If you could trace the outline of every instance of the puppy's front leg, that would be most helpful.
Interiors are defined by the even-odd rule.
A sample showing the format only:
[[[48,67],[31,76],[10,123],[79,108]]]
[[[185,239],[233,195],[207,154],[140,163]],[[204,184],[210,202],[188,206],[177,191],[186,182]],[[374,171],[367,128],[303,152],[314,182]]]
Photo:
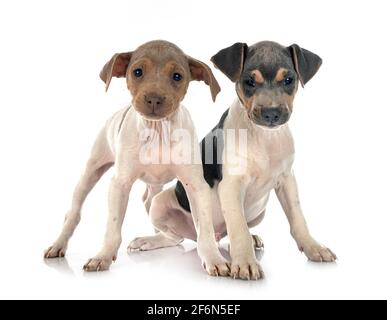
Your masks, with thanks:
[[[216,241],[212,217],[212,212],[213,194],[210,188],[203,178],[202,166],[194,165],[184,166],[184,169],[179,171],[178,178],[183,184],[189,200],[194,223],[197,234],[197,247],[198,253],[202,261],[202,265],[210,275],[215,276],[229,276],[229,267],[227,262],[223,257],[220,252]]]
[[[93,258],[88,261],[84,267],[84,270],[89,272],[98,271],[103,271],[108,270],[112,262],[115,261],[118,250],[121,243],[121,230],[127,206],[129,195],[132,185],[136,179],[132,175],[121,173],[118,167],[114,177],[112,178],[109,190],[109,197],[108,201],[109,209],[108,223],[103,246],[100,252]]]
[[[336,255],[328,248],[321,245],[315,240],[311,236],[307,227],[307,225],[301,209],[296,181],[293,173],[291,173],[282,177],[276,189],[276,193],[286,215],[290,225],[291,233],[297,244],[300,250],[304,252],[309,259],[316,262],[332,262],[336,260]]]
[[[233,177],[227,176],[219,183],[218,190],[223,215],[226,223],[227,231],[230,241],[230,254],[232,259],[231,272],[231,276],[235,278],[247,279],[246,280],[263,278],[264,274],[255,256],[252,240],[244,214],[244,205],[243,207],[246,189],[246,183],[241,177],[237,176]]]

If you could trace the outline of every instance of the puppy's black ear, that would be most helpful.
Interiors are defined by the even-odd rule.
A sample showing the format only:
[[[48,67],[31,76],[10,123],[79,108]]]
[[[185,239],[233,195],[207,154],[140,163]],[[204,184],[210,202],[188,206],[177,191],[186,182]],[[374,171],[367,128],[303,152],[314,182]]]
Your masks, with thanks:
[[[236,82],[239,78],[243,69],[244,64],[248,49],[247,44],[243,43],[236,43],[231,46],[220,51],[211,58],[211,60],[217,68],[225,74],[231,81]]]
[[[113,56],[104,66],[99,75],[101,79],[105,82],[106,86],[106,91],[108,90],[112,77],[125,77],[126,75],[126,71],[130,61],[132,54],[132,52],[127,52],[125,53],[118,53]]]
[[[322,63],[322,59],[317,55],[307,50],[300,47],[296,44],[294,44],[287,48],[289,48],[291,56],[293,61],[294,67],[297,73],[302,86],[303,86],[316,74]]]

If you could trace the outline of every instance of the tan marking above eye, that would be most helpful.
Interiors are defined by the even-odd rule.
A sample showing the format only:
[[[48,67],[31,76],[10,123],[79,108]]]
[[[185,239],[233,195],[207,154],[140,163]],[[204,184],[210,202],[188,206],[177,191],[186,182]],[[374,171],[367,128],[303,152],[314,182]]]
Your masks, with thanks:
[[[275,80],[279,82],[283,81],[285,77],[289,71],[290,70],[288,70],[284,68],[281,68],[277,71],[276,75]]]
[[[254,70],[252,73],[252,75],[254,78],[256,82],[257,83],[261,84],[264,83],[264,77],[263,77],[261,72],[258,70]]]

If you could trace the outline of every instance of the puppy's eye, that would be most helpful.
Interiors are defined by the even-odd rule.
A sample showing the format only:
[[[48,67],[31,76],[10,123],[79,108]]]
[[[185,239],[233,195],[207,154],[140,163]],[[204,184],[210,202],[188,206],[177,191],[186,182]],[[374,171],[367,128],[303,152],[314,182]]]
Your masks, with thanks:
[[[255,82],[254,80],[250,78],[250,79],[245,80],[245,84],[250,87],[255,87]]]
[[[293,78],[291,77],[286,77],[283,81],[284,85],[287,86],[293,83]]]
[[[133,71],[134,76],[138,78],[142,76],[143,74],[143,72],[141,68],[138,68]]]
[[[178,81],[177,82],[182,80],[182,75],[178,73],[174,73],[172,76],[172,78],[174,81]]]

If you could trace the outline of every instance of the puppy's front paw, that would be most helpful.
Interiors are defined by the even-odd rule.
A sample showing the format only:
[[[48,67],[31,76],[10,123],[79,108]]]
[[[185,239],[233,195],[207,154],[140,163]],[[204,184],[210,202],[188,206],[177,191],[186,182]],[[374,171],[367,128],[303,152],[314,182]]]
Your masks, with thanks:
[[[250,258],[243,258],[233,259],[232,263],[231,268],[230,276],[235,279],[237,278],[245,280],[256,280],[263,279],[264,277],[264,273],[260,265],[254,256]]]
[[[66,252],[67,248],[65,245],[58,244],[54,244],[46,250],[45,250],[44,254],[44,258],[47,259],[57,258],[61,258],[65,257]]]
[[[337,258],[337,256],[328,248],[321,245],[314,241],[309,242],[311,243],[306,243],[299,245],[299,249],[308,257],[308,259],[314,262],[334,262]]]
[[[230,267],[228,262],[219,254],[219,256],[212,258],[202,258],[202,265],[209,275],[214,276],[225,276],[223,277],[229,276],[230,271]]]
[[[110,266],[115,259],[104,257],[96,257],[91,259],[84,265],[83,270],[87,272],[96,272],[105,271],[109,270]]]

